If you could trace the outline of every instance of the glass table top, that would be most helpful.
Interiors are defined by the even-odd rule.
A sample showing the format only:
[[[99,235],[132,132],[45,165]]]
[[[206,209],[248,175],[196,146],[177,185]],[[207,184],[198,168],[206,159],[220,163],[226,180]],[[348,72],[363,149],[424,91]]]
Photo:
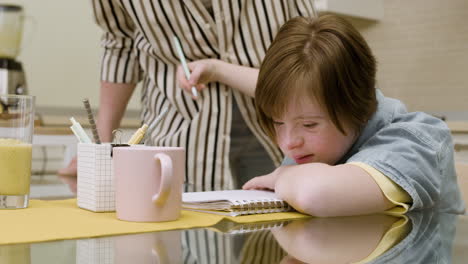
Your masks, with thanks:
[[[299,220],[250,224],[238,224],[225,220],[212,227],[199,229],[179,230],[93,238],[25,244],[0,245],[0,263],[28,264],[57,263],[232,263],[454,263],[465,263],[468,258],[468,216],[445,214],[428,211],[410,213],[403,217],[396,217],[385,215],[375,215],[348,217],[320,218],[311,218]]]

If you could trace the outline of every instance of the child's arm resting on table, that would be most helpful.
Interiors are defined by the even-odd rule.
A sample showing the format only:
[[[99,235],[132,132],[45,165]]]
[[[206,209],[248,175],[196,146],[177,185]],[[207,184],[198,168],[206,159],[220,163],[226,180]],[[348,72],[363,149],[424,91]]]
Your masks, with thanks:
[[[293,207],[300,212],[316,216],[324,217],[339,216],[360,215],[381,212],[396,206],[387,199],[380,188],[371,175],[359,166],[348,164],[332,166],[321,163],[309,163],[299,165],[283,166],[278,168],[272,173],[265,176],[257,177],[251,180],[244,185],[243,189],[274,189],[277,195],[287,202]]]

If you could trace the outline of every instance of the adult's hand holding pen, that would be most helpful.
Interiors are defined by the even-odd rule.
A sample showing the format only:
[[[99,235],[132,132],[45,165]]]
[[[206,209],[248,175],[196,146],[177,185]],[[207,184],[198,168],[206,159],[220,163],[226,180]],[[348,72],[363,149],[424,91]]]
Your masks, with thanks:
[[[189,93],[193,93],[191,92],[192,87],[194,87],[199,91],[205,89],[207,84],[209,83],[218,81],[216,77],[216,65],[219,61],[215,59],[204,59],[188,63],[187,65],[191,72],[190,79],[187,79],[181,64],[177,67],[177,80],[180,87]],[[192,95],[193,99],[197,99]]]
[[[256,85],[259,73],[258,69],[238,65],[229,63],[216,59],[204,59],[191,62],[187,64],[188,67],[191,72],[190,78],[188,80],[181,65],[178,66],[177,71],[177,81],[180,87],[191,94],[191,87],[195,87],[199,91],[205,89],[207,84],[213,82],[220,82],[249,96],[254,97]]]

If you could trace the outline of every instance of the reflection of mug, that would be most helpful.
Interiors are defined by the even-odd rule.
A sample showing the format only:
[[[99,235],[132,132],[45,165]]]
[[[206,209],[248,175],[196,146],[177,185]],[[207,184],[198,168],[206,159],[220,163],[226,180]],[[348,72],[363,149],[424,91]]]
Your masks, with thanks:
[[[115,147],[113,150],[113,162],[115,185],[117,218],[121,220],[141,222],[155,222],[176,220],[180,217],[182,194],[182,186],[185,174],[185,149],[177,147],[163,147],[135,146],[133,147]]]
[[[165,232],[144,233],[131,235],[117,236],[114,239],[114,245],[115,249],[114,258],[116,264],[123,263],[136,263],[140,264],[161,263],[182,263],[182,258],[181,231],[167,231]]]

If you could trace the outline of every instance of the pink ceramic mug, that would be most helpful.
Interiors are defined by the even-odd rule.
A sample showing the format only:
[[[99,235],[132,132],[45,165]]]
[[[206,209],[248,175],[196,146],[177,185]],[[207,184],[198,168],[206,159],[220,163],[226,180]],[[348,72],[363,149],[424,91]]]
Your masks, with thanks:
[[[185,175],[185,149],[178,147],[162,147],[140,146],[133,146],[131,147],[117,147],[113,148],[113,165],[115,181],[116,208],[117,218],[121,220],[140,222],[156,222],[176,220],[180,217],[182,198],[182,187]]]

